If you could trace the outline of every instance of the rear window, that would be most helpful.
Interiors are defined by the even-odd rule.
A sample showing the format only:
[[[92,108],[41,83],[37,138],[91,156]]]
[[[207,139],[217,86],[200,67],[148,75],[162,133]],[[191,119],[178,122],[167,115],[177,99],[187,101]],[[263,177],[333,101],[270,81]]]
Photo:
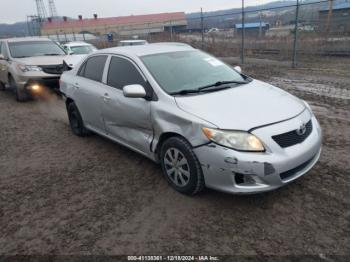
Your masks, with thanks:
[[[72,46],[71,49],[72,50],[74,54],[89,54],[93,52],[94,50],[92,46]]]
[[[107,57],[107,56],[103,55],[105,56],[94,56],[88,59],[82,66],[79,71],[78,75],[92,80],[95,81],[101,82]]]
[[[27,57],[44,56],[56,56],[65,55],[65,54],[64,50],[55,43],[52,41],[26,41],[24,42],[17,42],[9,43],[9,47],[11,55],[14,58],[23,58]]]

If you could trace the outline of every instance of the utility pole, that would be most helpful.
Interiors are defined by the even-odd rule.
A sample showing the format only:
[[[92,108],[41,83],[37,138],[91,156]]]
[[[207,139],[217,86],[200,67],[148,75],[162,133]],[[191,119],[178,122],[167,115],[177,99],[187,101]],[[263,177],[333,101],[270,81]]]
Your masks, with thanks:
[[[329,0],[329,7],[327,21],[326,30],[327,36],[327,38],[331,29],[331,25],[333,13],[333,0]]]
[[[241,31],[242,29],[241,39],[242,37],[241,42],[241,64],[243,65],[245,61],[244,62],[244,57],[245,41],[244,43],[245,39],[245,19],[244,4],[244,0],[242,0],[242,24]]]
[[[203,10],[201,7],[201,36],[202,40],[201,45],[203,51],[204,48],[204,19],[203,14]]]
[[[170,32],[171,36],[170,34],[171,40],[172,42],[173,40],[173,28],[172,21],[170,21]]]
[[[299,0],[297,0],[296,7],[295,25],[294,31],[294,37],[293,54],[293,60],[292,67],[295,68],[297,67],[297,51],[298,33],[299,15],[299,9],[300,5]]]

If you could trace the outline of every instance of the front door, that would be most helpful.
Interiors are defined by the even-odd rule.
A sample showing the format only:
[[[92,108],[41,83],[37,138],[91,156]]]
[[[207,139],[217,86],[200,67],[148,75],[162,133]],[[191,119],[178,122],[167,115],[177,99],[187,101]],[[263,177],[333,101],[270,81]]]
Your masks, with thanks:
[[[139,84],[145,87],[147,91],[148,84],[141,72],[133,62],[125,58],[113,56],[110,62],[107,79],[107,84],[109,89],[106,94],[108,98],[104,100],[103,109],[103,115],[107,133],[120,142],[130,146],[137,150],[147,154],[150,152],[150,147],[153,137],[153,131],[151,117],[151,102],[141,98],[126,98],[123,94],[123,86],[134,84]]]

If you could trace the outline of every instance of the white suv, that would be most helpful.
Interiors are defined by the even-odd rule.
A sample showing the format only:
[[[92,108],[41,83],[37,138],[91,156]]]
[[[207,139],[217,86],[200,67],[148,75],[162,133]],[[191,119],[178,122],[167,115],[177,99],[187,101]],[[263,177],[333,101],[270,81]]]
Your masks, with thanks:
[[[0,86],[2,90],[8,87],[15,92],[17,101],[24,101],[41,92],[44,87],[48,87],[52,89],[59,89],[59,79],[64,70],[64,59],[67,57],[65,51],[57,44],[49,39],[43,38],[14,38],[12,39],[4,39],[0,40]]]

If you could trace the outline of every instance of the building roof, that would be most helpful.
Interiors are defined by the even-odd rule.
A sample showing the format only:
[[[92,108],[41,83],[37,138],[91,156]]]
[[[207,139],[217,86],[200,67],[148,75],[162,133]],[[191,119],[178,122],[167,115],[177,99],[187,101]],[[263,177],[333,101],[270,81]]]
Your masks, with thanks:
[[[260,28],[260,26],[262,27],[266,27],[270,24],[263,22],[257,22],[253,23],[246,23],[244,24],[244,28]],[[235,28],[237,29],[241,29],[242,28],[242,24],[235,24]]]
[[[336,4],[333,6],[333,10],[349,9],[350,9],[350,2],[343,2],[345,3],[340,3]],[[320,11],[329,11],[329,7],[325,7],[327,8],[320,9]]]
[[[166,22],[184,20],[186,21],[186,17],[184,12],[177,12],[175,13],[166,13],[143,15],[137,15],[117,17],[105,18],[94,18],[78,20],[71,20],[63,21],[65,20],[58,21],[54,21],[50,22],[48,21],[44,23],[42,29],[45,30],[67,28],[81,27],[80,28],[86,27],[103,26],[114,25],[119,24],[117,25],[136,24],[143,24],[161,22]]]

